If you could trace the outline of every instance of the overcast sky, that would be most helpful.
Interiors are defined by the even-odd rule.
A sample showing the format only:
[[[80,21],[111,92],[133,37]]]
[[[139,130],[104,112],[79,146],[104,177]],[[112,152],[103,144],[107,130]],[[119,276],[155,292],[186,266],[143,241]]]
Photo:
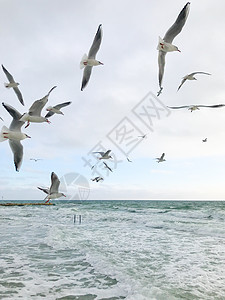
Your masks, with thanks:
[[[111,199],[200,199],[217,200],[224,199],[225,159],[225,108],[215,109],[205,108],[192,112],[185,110],[168,110],[166,106],[225,103],[225,36],[224,1],[192,0],[187,21],[182,31],[172,42],[182,51],[167,54],[163,85],[163,93],[157,99],[158,83],[158,71],[157,52],[158,36],[163,37],[166,31],[174,22],[186,1],[174,0],[169,1],[161,0],[150,1],[146,0],[81,1],[67,0],[0,0],[0,63],[5,66],[20,84],[20,89],[24,97],[25,107],[20,104],[13,90],[4,88],[4,84],[7,80],[4,73],[0,71],[0,89],[1,101],[11,105],[22,113],[27,112],[33,101],[44,97],[55,84],[57,88],[50,94],[48,104],[53,105],[66,101],[72,101],[71,105],[63,109],[65,116],[55,115],[50,119],[51,123],[32,124],[26,129],[22,126],[22,130],[33,138],[22,141],[24,148],[24,157],[20,172],[15,171],[12,155],[8,142],[0,143],[1,162],[0,197],[6,200],[12,199],[40,200],[46,197],[36,186],[48,187],[50,183],[50,175],[53,170],[63,182],[62,187],[68,198]],[[84,53],[88,53],[99,24],[102,24],[103,40],[96,58],[105,64],[93,68],[91,79],[84,91],[80,91],[82,75],[79,64]],[[112,149],[114,160],[106,162],[113,169],[112,173],[107,172],[91,153],[102,149]],[[177,93],[177,89],[184,75],[196,71],[210,72],[213,76],[197,75],[197,81],[187,81]],[[156,105],[158,111],[150,110],[152,123],[150,127],[138,113],[150,103]],[[10,125],[11,117],[2,106],[0,114],[6,126]],[[100,174],[104,178],[103,182],[96,183],[90,180]],[[166,162],[157,163],[155,158],[160,156],[164,151]],[[147,134],[145,140],[137,137],[142,134]],[[37,163],[29,158],[41,158]],[[204,144],[201,140],[207,137],[208,141]],[[96,168],[91,170],[91,166],[97,162]],[[81,195],[86,188],[86,195]],[[127,162],[127,155],[131,161]]]

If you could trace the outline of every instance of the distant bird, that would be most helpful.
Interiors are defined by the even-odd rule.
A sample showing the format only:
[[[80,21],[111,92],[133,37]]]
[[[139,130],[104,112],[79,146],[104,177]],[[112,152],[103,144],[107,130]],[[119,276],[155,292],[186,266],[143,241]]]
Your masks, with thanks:
[[[161,157],[160,158],[156,158],[158,161],[158,163],[165,161],[167,161],[163,158],[165,157],[165,153],[162,153]]]
[[[191,73],[183,77],[183,79],[180,85],[180,87],[179,85],[177,92],[185,82],[187,80],[197,80],[194,76],[194,75],[199,74],[211,75],[210,73],[202,72],[195,72]]]
[[[41,99],[40,100],[36,100],[31,106],[28,113],[23,114],[23,115],[20,120],[26,122],[27,120],[27,125],[24,127],[27,128],[30,124],[30,122],[34,122],[38,123],[45,122],[50,123],[50,122],[46,117],[42,117],[41,114],[41,112],[43,108],[46,104],[48,100],[48,98],[53,89],[57,88],[56,87],[55,85],[48,93],[48,94]]]
[[[133,162],[128,158],[127,156],[127,161],[129,162]]]
[[[110,150],[105,151],[107,152],[92,152],[94,153],[98,153],[102,156],[98,158],[99,160],[104,159],[108,159],[112,158],[112,156],[108,154],[112,151]]]
[[[99,25],[97,32],[94,39],[91,47],[87,57],[87,54],[84,54],[80,63],[80,69],[84,68],[83,76],[82,81],[81,92],[84,89],[89,81],[91,75],[92,69],[93,66],[102,65],[103,65],[103,63],[95,59],[97,53],[100,47],[102,39],[102,25]]]
[[[0,117],[0,118],[3,122],[4,120]]]
[[[143,138],[143,139],[147,137],[147,134],[143,134],[145,135],[137,136],[142,138]]]
[[[98,182],[100,181],[103,181],[104,179],[102,177],[98,176],[93,179],[90,180]]]
[[[36,162],[40,160],[41,160],[43,159],[35,158],[30,158],[30,160],[34,160]]]
[[[201,109],[199,107],[215,108],[220,108],[225,106],[225,104],[218,104],[214,105],[190,105],[178,106],[172,107],[170,106],[166,106],[171,109],[177,109],[188,108],[188,110],[190,110],[192,112],[196,110],[197,110]]]
[[[203,142],[207,142],[207,138],[206,138],[201,141]]]
[[[46,197],[44,200],[48,199],[47,200],[45,203],[47,203],[51,200],[49,199],[55,199],[59,198],[63,196],[66,197],[66,195],[62,193],[58,192],[59,187],[60,183],[60,182],[57,175],[53,172],[51,174],[51,184],[50,189],[46,188],[37,187],[48,195]]]
[[[64,115],[63,112],[62,113],[60,109],[67,106],[71,104],[73,102],[65,102],[63,103],[62,103],[52,107],[52,106],[47,107],[46,109],[48,112],[45,116],[45,118],[49,118],[50,117],[56,113],[56,114],[60,114]]]
[[[14,78],[13,77],[6,69],[2,64],[2,68],[6,76],[9,81],[9,83],[5,83],[5,87],[8,88],[13,88],[13,89],[17,96],[21,104],[24,105],[24,103],[22,95],[18,87],[19,83],[15,82]]]
[[[159,75],[158,73],[159,85],[160,89],[157,95],[158,97],[161,93],[163,88],[162,86],[163,74],[164,76],[165,59],[166,53],[172,51],[179,51],[179,50],[176,46],[172,45],[172,42],[175,37],[180,33],[185,23],[189,13],[190,7],[190,2],[187,2],[187,3],[181,11],[177,18],[175,22],[169,29],[162,40],[161,37],[158,45],[157,50],[159,50],[158,57]]]
[[[113,172],[111,168],[104,162],[102,163],[105,165],[105,169],[106,167],[109,171]]]
[[[18,172],[20,168],[22,163],[23,155],[23,147],[20,141],[26,138],[30,138],[31,137],[24,133],[21,133],[21,128],[24,123],[23,121],[20,121],[21,116],[22,116],[16,109],[9,105],[4,103],[2,103],[3,107],[7,110],[12,117],[13,119],[9,127],[9,129],[5,126],[3,126],[0,135],[0,142],[4,141],[8,139],[9,140],[9,144],[14,156],[14,162],[16,170]]]

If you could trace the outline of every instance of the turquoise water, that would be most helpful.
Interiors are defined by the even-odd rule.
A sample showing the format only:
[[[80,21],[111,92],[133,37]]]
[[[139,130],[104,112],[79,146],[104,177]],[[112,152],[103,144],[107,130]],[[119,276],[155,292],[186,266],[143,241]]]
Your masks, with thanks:
[[[72,202],[55,201],[55,206],[47,206],[0,207],[0,299],[80,299],[84,300],[101,299],[163,300],[178,299],[225,299],[225,202],[151,201],[94,201]],[[78,215],[83,217],[80,225]],[[78,216],[74,224],[74,215]]]

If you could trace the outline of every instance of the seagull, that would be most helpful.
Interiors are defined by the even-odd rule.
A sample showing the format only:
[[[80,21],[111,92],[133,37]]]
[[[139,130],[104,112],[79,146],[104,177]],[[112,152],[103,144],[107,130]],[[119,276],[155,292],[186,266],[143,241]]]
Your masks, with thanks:
[[[0,117],[0,118],[3,122],[4,120]]]
[[[23,121],[20,121],[21,115],[16,109],[9,105],[4,103],[2,103],[3,106],[9,113],[13,118],[13,119],[9,127],[9,129],[5,126],[3,126],[0,135],[0,142],[4,141],[8,139],[9,140],[9,144],[14,156],[14,162],[16,171],[19,171],[20,168],[22,163],[23,153],[23,147],[20,141],[26,138],[30,138],[31,137],[26,134],[21,132],[21,128],[24,123]]]
[[[105,165],[105,169],[106,167],[109,171],[113,172],[111,168],[104,162],[102,163]]]
[[[104,179],[102,177],[98,176],[93,179],[90,180],[98,182],[102,180],[103,182]]]
[[[188,110],[190,110],[192,112],[196,110],[197,110],[201,109],[199,107],[215,108],[220,108],[225,106],[225,104],[218,104],[214,105],[190,105],[178,106],[172,107],[170,106],[166,106],[171,109],[177,109],[188,108]]]
[[[163,158],[165,157],[165,153],[162,153],[161,157],[160,158],[156,158],[158,161],[158,163],[165,161],[167,161]]]
[[[49,199],[55,199],[59,198],[63,196],[66,197],[66,195],[62,193],[58,192],[58,190],[60,182],[57,175],[53,172],[51,174],[51,184],[50,189],[46,188],[37,187],[48,195],[46,197],[44,200],[48,199],[47,200],[45,203],[47,203],[51,200]]]
[[[129,162],[133,162],[128,158],[127,156],[127,161]]]
[[[202,72],[195,72],[191,73],[183,77],[183,79],[180,85],[180,87],[179,85],[177,92],[185,82],[187,80],[197,80],[194,76],[194,75],[199,74],[211,75],[210,73]]]
[[[147,137],[147,134],[143,134],[145,135],[137,136],[142,138],[143,138],[143,139]]]
[[[203,142],[207,142],[207,138],[206,138],[201,141]]]
[[[60,114],[64,115],[63,112],[60,111],[60,109],[67,106],[71,104],[73,102],[65,102],[60,104],[59,104],[53,107],[51,106],[50,106],[45,109],[49,112],[45,115],[45,118],[49,118],[50,117],[56,113],[56,114]]]
[[[28,113],[23,114],[20,120],[25,122],[26,121],[27,121],[27,125],[24,127],[27,128],[30,124],[30,122],[34,122],[38,123],[45,122],[50,123],[48,119],[46,117],[42,117],[41,114],[41,112],[46,103],[47,103],[48,99],[49,96],[52,91],[52,90],[56,88],[56,86],[54,86],[48,93],[48,94],[41,99],[40,100],[36,100],[31,106]]]
[[[94,153],[98,153],[102,156],[98,158],[99,160],[103,159],[107,159],[114,158],[110,155],[108,154],[112,151],[110,150],[105,151],[107,152],[92,152]]]
[[[41,160],[43,159],[35,158],[30,158],[30,160],[34,160],[36,162],[40,160]]]
[[[158,97],[161,93],[163,88],[162,85],[163,73],[164,75],[165,59],[166,53],[172,51],[179,51],[179,49],[175,46],[171,44],[173,40],[181,31],[185,23],[189,13],[190,7],[190,2],[187,2],[187,3],[181,11],[177,18],[175,22],[168,30],[165,35],[163,39],[160,38],[157,50],[159,50],[158,57],[159,75],[158,73],[159,85],[160,89],[157,95]]]
[[[24,103],[22,95],[18,87],[19,83],[15,82],[15,81],[12,75],[7,71],[3,65],[2,64],[2,68],[6,76],[9,81],[9,83],[5,83],[5,87],[8,88],[13,88],[13,89],[17,96],[21,104],[24,105]]]
[[[91,47],[87,57],[87,54],[84,54],[80,63],[80,69],[84,69],[82,81],[81,92],[85,88],[90,78],[93,66],[102,65],[103,65],[103,63],[99,61],[98,62],[95,58],[98,51],[99,50],[102,39],[102,25],[100,24],[99,26],[96,34]]]

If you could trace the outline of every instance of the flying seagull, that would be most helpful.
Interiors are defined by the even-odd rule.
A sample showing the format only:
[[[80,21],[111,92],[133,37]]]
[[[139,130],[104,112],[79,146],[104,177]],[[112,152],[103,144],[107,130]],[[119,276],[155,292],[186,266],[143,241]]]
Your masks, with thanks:
[[[26,120],[27,122],[27,126],[26,124],[25,128],[29,126],[30,124],[30,122],[34,122],[38,123],[45,122],[50,123],[48,119],[46,117],[42,117],[41,114],[41,112],[46,103],[47,103],[48,99],[49,96],[52,91],[52,90],[56,88],[56,86],[54,86],[48,93],[48,94],[41,99],[40,100],[36,100],[31,106],[28,113],[23,114],[23,115],[20,120],[25,122]]]
[[[24,123],[23,121],[20,121],[21,115],[16,109],[9,105],[4,103],[2,103],[3,107],[7,110],[12,117],[13,119],[9,127],[9,129],[5,126],[3,126],[0,135],[0,142],[4,141],[8,139],[9,140],[9,144],[14,156],[14,162],[16,170],[18,172],[20,168],[22,163],[23,155],[23,147],[20,141],[26,138],[31,138],[28,135],[21,132],[21,128]]]
[[[181,84],[179,86],[177,92],[185,82],[187,80],[197,80],[194,76],[194,75],[199,74],[211,75],[210,73],[202,72],[195,72],[191,73],[183,77]]]
[[[102,163],[105,165],[105,169],[106,167],[109,171],[113,172],[111,168],[104,162]]]
[[[130,157],[127,157],[127,161],[129,162],[133,162],[128,158]]]
[[[207,142],[207,138],[206,138],[201,141],[203,142]]]
[[[62,113],[60,109],[67,106],[71,104],[73,102],[65,102],[63,103],[62,103],[52,107],[52,106],[47,107],[46,109],[48,112],[45,116],[45,118],[49,118],[50,117],[56,113],[56,114],[60,114],[64,115],[63,112]]]
[[[162,153],[161,157],[155,159],[159,160],[158,161],[158,163],[165,161],[167,161],[163,158],[165,157],[165,153]]]
[[[51,184],[50,189],[46,188],[37,187],[48,195],[46,197],[44,200],[48,199],[47,200],[45,203],[49,202],[50,199],[55,199],[59,198],[63,196],[66,197],[66,195],[62,193],[58,192],[60,182],[57,175],[53,172],[51,174]]]
[[[6,76],[9,81],[9,83],[5,83],[5,87],[8,88],[13,88],[13,89],[17,96],[21,104],[24,105],[24,103],[22,95],[18,87],[19,83],[15,82],[14,78],[13,77],[6,69],[2,64],[2,68]]]
[[[147,134],[142,135],[137,137],[143,138],[143,139],[147,137]]]
[[[103,63],[99,61],[98,62],[95,58],[98,51],[99,50],[102,39],[102,25],[100,24],[99,26],[96,34],[91,47],[88,54],[84,54],[80,63],[80,69],[84,69],[82,81],[81,92],[85,88],[90,78],[93,66],[102,65],[103,65]]]
[[[34,160],[36,162],[40,160],[41,160],[43,159],[35,158],[30,158],[30,160]]]
[[[181,31],[185,23],[189,13],[190,7],[190,2],[187,2],[187,3],[181,11],[177,18],[175,22],[168,30],[165,35],[163,39],[160,38],[157,50],[159,50],[158,57],[159,74],[158,75],[159,85],[160,89],[157,95],[158,97],[161,93],[163,88],[162,86],[163,74],[164,76],[165,59],[166,53],[172,51],[179,51],[179,50],[176,46],[172,45],[173,40]]]
[[[170,106],[166,106],[171,109],[177,109],[188,108],[188,110],[190,110],[192,112],[196,110],[197,110],[201,109],[199,107],[215,108],[220,108],[225,106],[225,104],[218,104],[214,105],[190,105],[178,106],[172,107]]]
[[[103,182],[104,179],[102,177],[98,176],[93,179],[90,180],[98,182],[102,180]]]
[[[110,150],[105,151],[107,152],[92,152],[94,153],[98,153],[102,156],[98,158],[99,160],[104,159],[108,159],[112,158],[112,156],[108,154],[112,151]]]

